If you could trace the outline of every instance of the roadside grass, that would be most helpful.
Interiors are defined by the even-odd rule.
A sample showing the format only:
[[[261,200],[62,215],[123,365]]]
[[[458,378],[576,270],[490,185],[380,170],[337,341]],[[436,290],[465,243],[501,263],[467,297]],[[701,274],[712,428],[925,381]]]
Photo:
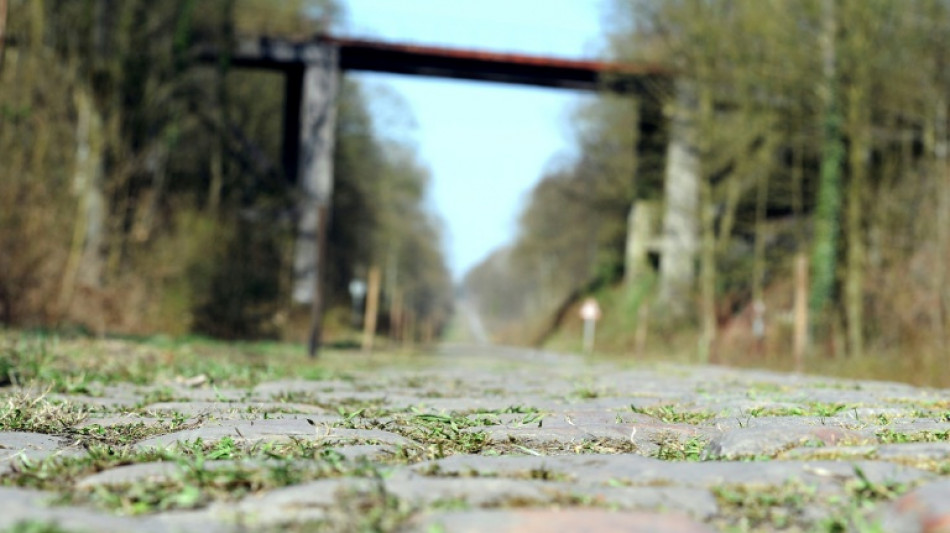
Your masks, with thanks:
[[[61,338],[57,336],[0,331],[0,385],[26,386],[38,383],[55,393],[101,395],[101,386],[119,383],[142,385],[180,382],[194,379],[221,387],[249,388],[261,382],[286,378],[321,380],[345,378],[342,353],[328,349],[322,358],[309,359],[301,346],[271,342],[227,342],[191,337],[175,340],[159,337],[134,340],[113,338],[99,339],[81,337]],[[360,361],[349,358],[350,368],[360,366]]]

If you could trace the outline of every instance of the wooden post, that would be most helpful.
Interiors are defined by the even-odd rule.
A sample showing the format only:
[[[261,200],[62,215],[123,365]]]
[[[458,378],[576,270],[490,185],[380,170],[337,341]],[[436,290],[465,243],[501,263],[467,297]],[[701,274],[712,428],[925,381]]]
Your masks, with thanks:
[[[794,321],[793,352],[795,371],[800,372],[804,371],[804,358],[808,345],[809,324],[808,313],[808,259],[804,253],[800,252],[796,255],[795,263]]]
[[[434,339],[435,329],[434,320],[431,316],[426,318],[423,322],[422,327],[422,343],[426,346],[431,345]]]
[[[389,313],[390,317],[390,335],[393,341],[400,343],[402,342],[402,304],[401,291],[392,285],[389,289],[391,292]]]
[[[374,266],[369,269],[367,295],[364,323],[364,329],[362,343],[362,347],[363,351],[368,352],[372,350],[374,338],[376,331],[377,319],[379,304],[381,274],[379,266]]]
[[[635,335],[634,354],[639,357],[645,356],[647,342],[648,332],[649,312],[650,302],[646,300],[640,303],[636,324]]]
[[[405,308],[401,315],[403,318],[403,335],[402,333],[403,344],[411,346],[415,344],[415,324],[416,320],[414,311]]]
[[[5,52],[5,48],[6,30],[7,20],[8,4],[7,0],[0,0],[0,72],[2,72]]]
[[[329,220],[329,205],[322,205],[317,207],[318,217],[318,234],[314,260],[316,265],[312,272],[314,288],[311,305],[311,329],[308,346],[308,353],[311,358],[316,356],[322,343],[322,324],[324,292],[323,287],[323,276],[324,268],[319,268],[319,262],[326,257],[327,239],[327,232]]]

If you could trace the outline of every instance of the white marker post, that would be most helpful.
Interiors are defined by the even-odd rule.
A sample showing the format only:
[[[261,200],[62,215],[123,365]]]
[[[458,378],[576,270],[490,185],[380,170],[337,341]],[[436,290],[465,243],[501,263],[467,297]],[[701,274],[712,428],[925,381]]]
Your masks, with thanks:
[[[597,301],[593,298],[587,298],[582,304],[579,313],[584,322],[583,333],[583,346],[584,352],[589,354],[593,351],[595,336],[595,322],[600,319],[602,313]]]

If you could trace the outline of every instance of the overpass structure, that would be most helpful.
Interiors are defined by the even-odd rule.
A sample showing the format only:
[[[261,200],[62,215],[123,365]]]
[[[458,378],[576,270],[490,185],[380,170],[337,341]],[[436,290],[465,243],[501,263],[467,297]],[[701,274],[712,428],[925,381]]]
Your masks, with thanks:
[[[670,83],[672,75],[668,69],[652,64],[623,64],[401,44],[321,35],[306,41],[293,41],[263,37],[238,40],[232,50],[205,49],[198,54],[202,60],[218,61],[225,57],[233,66],[280,71],[285,77],[283,164],[288,180],[296,184],[299,194],[297,237],[295,250],[293,298],[297,303],[312,303],[312,328],[309,345],[311,356],[320,346],[323,298],[321,265],[326,259],[326,236],[333,185],[333,155],[336,112],[335,105],[341,71],[362,71],[481,81],[586,91],[606,91],[640,96],[639,129],[656,130],[658,124],[667,122],[657,101],[649,96],[651,87]],[[674,176],[694,164],[689,150],[670,142],[667,158],[667,187],[682,188]],[[694,230],[674,227],[672,233],[683,233],[670,240],[663,257],[695,252]],[[685,262],[664,260],[660,266],[668,268]],[[692,274],[673,272],[672,277]],[[668,223],[664,220],[664,230],[669,233]]]

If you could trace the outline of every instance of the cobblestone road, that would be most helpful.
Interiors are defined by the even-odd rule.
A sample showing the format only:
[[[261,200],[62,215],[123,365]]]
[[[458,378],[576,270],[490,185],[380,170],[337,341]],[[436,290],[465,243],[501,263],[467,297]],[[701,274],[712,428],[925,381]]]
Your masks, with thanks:
[[[18,430],[0,432],[0,529],[53,524],[65,531],[251,531],[266,530],[502,532],[715,531],[950,531],[950,392],[903,385],[707,367],[661,366],[638,367],[588,362],[573,356],[510,349],[449,347],[411,370],[380,366],[322,380],[292,379],[259,383],[251,388],[220,388],[198,375],[167,383],[107,384],[74,395],[10,386],[0,389],[7,419],[19,415]]]

